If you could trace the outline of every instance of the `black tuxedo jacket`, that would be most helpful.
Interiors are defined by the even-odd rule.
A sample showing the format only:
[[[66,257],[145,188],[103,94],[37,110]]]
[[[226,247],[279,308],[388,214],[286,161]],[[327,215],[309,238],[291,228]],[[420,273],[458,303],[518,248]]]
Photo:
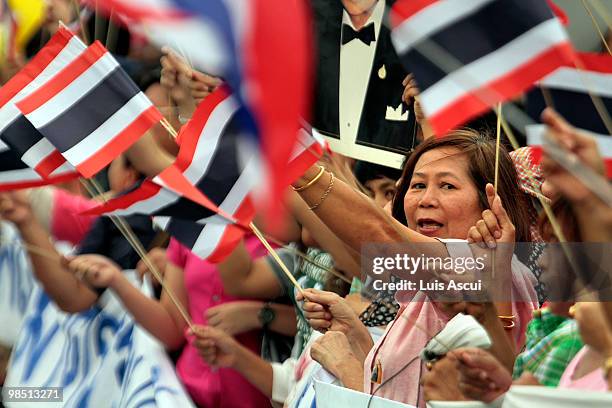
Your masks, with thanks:
[[[407,151],[413,146],[416,129],[413,107],[402,103],[403,86],[402,82],[407,74],[403,68],[391,42],[390,31],[383,23],[376,41],[376,51],[368,84],[354,84],[368,87],[365,98],[357,138],[358,144],[394,151],[398,150]],[[323,132],[326,136],[339,137],[339,94],[340,48],[343,6],[340,0],[311,0],[313,6],[318,54],[313,105],[313,126]],[[396,109],[401,102],[403,106],[402,112],[409,111],[408,121],[393,121],[385,119],[388,105]],[[386,72],[385,78],[380,78],[379,71],[384,64]],[[387,6],[391,5],[395,0],[387,0]],[[388,19],[388,11],[386,11],[383,20]]]

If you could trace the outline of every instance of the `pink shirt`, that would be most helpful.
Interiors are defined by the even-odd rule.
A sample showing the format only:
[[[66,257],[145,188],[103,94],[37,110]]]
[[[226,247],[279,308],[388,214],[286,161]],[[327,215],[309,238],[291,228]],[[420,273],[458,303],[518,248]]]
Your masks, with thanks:
[[[195,403],[202,407],[253,408],[265,407],[270,405],[269,400],[235,370],[228,368],[223,368],[213,371],[199,356],[195,347],[188,340],[177,362],[177,373]],[[211,307],[237,299],[224,293],[223,285],[216,266],[197,257],[186,248],[173,239],[167,251],[169,261],[183,269],[185,281],[189,302],[189,312],[195,324],[206,325],[205,313]],[[249,332],[235,337],[244,346],[256,353],[260,353],[260,340],[258,332]],[[250,254],[255,258],[265,255],[266,251],[256,238],[252,236],[245,239],[245,244]]]
[[[443,329],[448,321],[447,316],[428,300],[424,293],[397,293],[396,295],[398,302],[402,305],[394,321],[388,325],[384,335],[378,340],[370,351],[364,363],[364,391],[377,396],[420,407],[426,406],[420,380],[426,369],[418,355],[430,339]],[[525,340],[524,330],[532,316],[532,311],[538,307],[537,298],[534,288],[535,279],[529,270],[514,257],[512,262],[513,282],[513,296],[517,299],[532,299],[531,302],[522,301],[513,303],[513,312],[517,315],[516,328],[518,350],[522,348]],[[468,245],[455,241],[452,246],[447,243],[449,254],[454,257],[468,257],[472,256]],[[372,382],[372,373],[377,368],[380,384]]]
[[[51,218],[51,234],[57,241],[67,241],[74,245],[78,245],[88,232],[96,216],[82,216],[81,213],[100,204],[94,200],[70,193],[56,187],[53,192],[53,202]]]
[[[593,391],[608,391],[608,384],[604,377],[604,373],[602,368],[599,368],[578,379],[573,378],[576,369],[588,351],[588,346],[584,346],[574,357],[567,367],[563,374],[559,383],[559,388],[577,389]]]

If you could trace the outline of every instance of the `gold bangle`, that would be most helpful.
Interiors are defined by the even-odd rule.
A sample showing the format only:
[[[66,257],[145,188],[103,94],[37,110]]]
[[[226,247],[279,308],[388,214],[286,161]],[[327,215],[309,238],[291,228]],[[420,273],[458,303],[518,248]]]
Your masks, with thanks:
[[[308,208],[313,211],[319,207],[325,200],[331,191],[333,187],[334,183],[334,176],[333,172],[330,172],[330,179],[329,184],[327,188],[321,197],[319,202],[318,203]]]
[[[514,320],[516,317],[516,315],[498,315],[497,317],[500,319],[509,319]]]
[[[298,187],[292,187],[294,191],[299,192],[303,191],[310,187],[314,184],[321,178],[325,171],[325,169],[323,166],[319,166],[320,169],[318,174],[311,180],[306,184],[304,186]]]
[[[516,325],[514,321],[510,321],[510,324],[506,326],[505,324],[503,327],[505,330],[509,330],[513,329]]]

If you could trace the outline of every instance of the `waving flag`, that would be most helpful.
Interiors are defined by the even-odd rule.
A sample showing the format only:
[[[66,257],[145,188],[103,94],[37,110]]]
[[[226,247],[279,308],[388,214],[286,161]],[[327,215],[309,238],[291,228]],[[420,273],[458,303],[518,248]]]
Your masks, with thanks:
[[[139,188],[88,212],[94,214],[110,213],[115,215],[146,214],[155,216],[153,220],[200,257],[215,262],[228,255],[241,237],[254,215],[254,208],[249,195],[258,177],[256,152],[251,151],[241,155],[239,144],[241,129],[238,113],[240,107],[237,100],[224,88],[220,88],[201,103],[190,122],[182,130],[178,139],[180,149],[175,164],[152,180],[146,180]],[[230,215],[235,222],[180,196],[167,187],[175,176],[177,169],[206,196],[210,198],[222,211]]]
[[[38,131],[44,135],[83,176],[91,177],[107,165],[120,154],[126,150],[152,126],[163,118],[151,102],[137,87],[101,43],[96,42],[49,81],[16,105]]]
[[[539,82],[538,86],[527,95],[527,113],[538,123],[540,115],[546,106],[542,88],[548,91],[555,109],[571,123],[575,126],[595,133],[604,134],[609,133],[594,104],[591,95],[601,100],[607,111],[612,113],[612,57],[606,54],[586,53],[577,53],[576,63],[577,69],[574,65],[560,68]]]
[[[252,193],[261,184],[256,151],[241,149],[240,139],[243,131],[240,120],[240,104],[225,88],[220,88],[204,100],[199,106],[190,122],[182,129],[178,139],[180,150],[175,164],[153,180],[147,180],[137,189],[88,212],[90,214],[103,214],[126,215],[138,213],[154,216],[154,221],[199,256],[212,262],[218,262],[231,252],[242,237],[246,228],[254,216]],[[301,130],[289,166],[285,166],[287,177],[298,177],[319,158],[326,146],[325,140],[314,132]],[[177,169],[224,212],[232,217],[234,221],[182,198],[167,187]]]
[[[546,103],[542,89],[549,94],[555,110],[573,125],[585,131],[595,138],[605,163],[607,176],[612,179],[612,139],[605,125],[594,104],[593,98],[598,99],[608,112],[612,112],[612,57],[606,54],[586,53],[577,53],[576,67],[564,67],[560,68],[539,82],[538,87],[530,92],[527,97],[527,113],[538,123],[540,116],[545,107]],[[533,146],[534,162],[538,163],[541,157],[544,135],[547,127],[539,123],[526,127],[528,145]]]
[[[531,87],[535,82],[561,66],[570,63],[573,59],[572,48],[560,21],[552,12],[544,0],[398,0],[393,7],[392,20],[393,28],[392,41],[406,69],[414,74],[421,91],[421,104],[436,134],[441,136],[498,103],[513,98]]]
[[[293,148],[300,118],[305,116],[309,106],[311,52],[310,27],[307,4],[301,0],[290,0],[282,2],[271,2],[267,0],[210,0],[204,1],[182,0],[108,0],[99,4],[138,23],[140,32],[144,32],[157,44],[173,47],[197,68],[223,78],[245,110],[241,117],[242,126],[253,129],[246,133],[250,139],[245,142],[262,153],[262,178],[267,183],[259,190],[258,199],[269,210],[268,214],[277,214],[281,201],[280,197],[289,182],[284,170]]]
[[[48,178],[44,178],[20,159],[4,142],[0,141],[0,191],[12,190],[16,189],[37,187],[67,181],[78,177],[78,174],[73,171],[60,171],[55,175]]]
[[[564,10],[560,7],[552,0],[547,0],[547,2],[549,6],[555,15],[560,21],[564,26],[568,26],[570,22],[568,15],[566,14]]]
[[[51,39],[27,65],[4,85],[0,89],[0,139],[8,145],[19,158],[43,177],[55,176],[69,171],[76,172],[73,166],[69,165],[60,153],[22,114],[16,106],[17,103],[38,89],[63,69],[66,65],[85,51],[86,47],[78,38],[65,28],[60,27],[58,31]]]

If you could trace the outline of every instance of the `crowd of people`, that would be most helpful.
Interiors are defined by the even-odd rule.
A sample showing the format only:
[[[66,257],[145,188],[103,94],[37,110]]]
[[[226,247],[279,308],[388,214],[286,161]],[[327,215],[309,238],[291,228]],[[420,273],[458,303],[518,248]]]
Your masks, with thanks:
[[[175,141],[160,124],[113,162],[99,180],[109,188],[105,195],[92,197],[75,182],[33,189],[0,192],[1,247],[22,246],[33,277],[61,312],[86,316],[110,294],[118,299],[127,314],[166,349],[177,376],[193,403],[200,407],[312,406],[316,398],[315,383],[323,378],[339,387],[417,407],[457,401],[481,402],[512,401],[526,393],[522,406],[556,406],[561,390],[581,390],[571,398],[584,399],[583,406],[611,406],[612,396],[612,295],[609,245],[612,241],[612,207],[587,185],[545,152],[537,164],[532,146],[510,151],[504,137],[496,144],[495,115],[488,114],[440,138],[434,135],[419,104],[417,81],[391,58],[374,54],[381,48],[389,52],[390,40],[381,25],[385,0],[311,0],[319,48],[338,57],[330,62],[323,51],[324,64],[340,64],[334,77],[327,65],[317,66],[315,124],[331,134],[351,133],[355,143],[387,151],[401,135],[406,156],[401,170],[329,151],[286,190],[284,230],[270,235],[281,262],[271,256],[257,236],[247,234],[226,259],[216,265],[201,259],[178,241],[157,230],[149,216],[133,215],[124,219],[148,251],[149,262],[143,261],[110,218],[81,215],[85,211],[156,173],[179,151]],[[27,56],[35,55],[57,28],[57,21],[73,22],[89,39],[116,31],[110,51],[177,130],[190,120],[198,104],[221,84],[223,80],[197,70],[176,49],[157,49],[115,22],[98,18],[106,28],[95,30],[95,16],[79,26],[77,10],[69,0],[48,1],[48,19],[27,47]],[[443,290],[378,290],[373,281],[397,282],[407,278],[400,270],[372,276],[363,248],[375,242],[381,256],[393,257],[399,248],[411,256],[449,259],[486,258],[477,275],[423,265],[407,277],[415,282],[484,282],[477,294]],[[541,115],[553,141],[569,159],[605,179],[605,162],[595,140],[548,107]],[[372,96],[373,79],[353,74],[354,84],[345,83],[348,61],[370,57],[372,78],[384,82],[385,90]],[[0,385],[10,376],[20,344],[3,344],[0,336]],[[163,288],[153,279],[154,294],[147,294],[124,271],[136,269],[140,280],[151,275],[151,263],[163,274]],[[335,32],[359,31],[373,24],[373,40],[353,39],[332,44],[325,43]],[[409,111],[407,122],[400,125],[367,99],[383,98],[379,106]],[[2,78],[6,82],[25,61],[18,58],[2,65]],[[349,55],[341,54],[346,46],[374,47],[370,54],[352,48]],[[360,103],[349,102],[342,90],[351,86]],[[174,302],[182,304],[194,325],[188,323]],[[538,394],[520,386],[556,391]],[[359,149],[356,158],[363,159],[367,152]]]

